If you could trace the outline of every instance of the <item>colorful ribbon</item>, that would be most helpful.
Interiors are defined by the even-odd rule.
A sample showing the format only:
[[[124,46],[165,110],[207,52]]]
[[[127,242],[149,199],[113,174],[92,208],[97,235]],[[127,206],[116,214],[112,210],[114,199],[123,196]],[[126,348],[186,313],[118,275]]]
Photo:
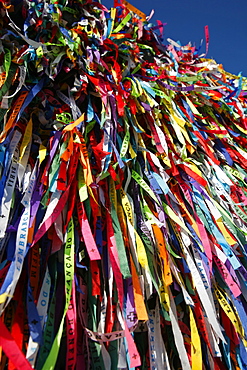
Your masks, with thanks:
[[[152,25],[144,14],[126,1],[115,2],[115,8],[110,11],[98,1],[68,1],[48,2],[1,1],[0,62],[0,142],[0,369],[119,369],[245,369],[247,365],[246,347],[247,343],[247,149],[247,108],[246,77],[231,75],[213,60],[199,57],[197,48],[168,39],[169,45],[162,44],[163,22]],[[206,54],[209,47],[209,30],[205,26]]]

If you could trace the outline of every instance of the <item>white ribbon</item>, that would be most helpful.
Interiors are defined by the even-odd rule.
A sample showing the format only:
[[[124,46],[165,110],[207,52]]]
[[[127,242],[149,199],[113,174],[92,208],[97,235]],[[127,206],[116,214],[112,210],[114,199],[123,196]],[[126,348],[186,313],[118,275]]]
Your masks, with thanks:
[[[37,311],[39,315],[40,319],[40,322],[42,329],[44,326],[47,314],[49,299],[51,283],[51,280],[49,272],[47,267],[45,276],[42,285],[37,304]],[[39,344],[33,341],[32,337],[30,335],[29,339],[26,357],[33,368],[34,368],[37,355],[38,354]]]

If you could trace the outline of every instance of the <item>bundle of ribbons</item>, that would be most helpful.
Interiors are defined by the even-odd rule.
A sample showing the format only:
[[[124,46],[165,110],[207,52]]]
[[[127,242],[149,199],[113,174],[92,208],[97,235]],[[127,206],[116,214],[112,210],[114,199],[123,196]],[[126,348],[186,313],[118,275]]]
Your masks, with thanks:
[[[185,46],[171,40],[165,45],[163,39],[163,24],[153,25],[146,16],[124,0],[109,10],[99,2],[89,0],[0,1],[0,123],[1,127],[0,148],[0,369],[45,370],[57,369],[98,370],[135,369],[181,370],[247,369],[247,120],[247,80],[241,75],[232,75],[190,43]],[[208,32],[206,27],[206,45],[208,49]]]

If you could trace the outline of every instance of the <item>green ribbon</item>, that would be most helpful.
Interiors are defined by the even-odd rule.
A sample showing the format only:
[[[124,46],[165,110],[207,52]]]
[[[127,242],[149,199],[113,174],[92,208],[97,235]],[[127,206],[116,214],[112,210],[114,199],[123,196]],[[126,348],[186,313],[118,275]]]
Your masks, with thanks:
[[[158,203],[158,200],[155,195],[151,188],[148,185],[136,171],[132,170],[132,176],[135,181],[147,192],[154,201]]]
[[[70,300],[74,275],[74,225],[72,217],[68,225],[67,234],[67,238],[64,249],[64,263],[65,285],[65,305],[63,314],[58,331],[54,340],[52,347],[48,356],[41,370],[54,370],[60,347],[64,326],[64,322],[65,318],[70,302]]]
[[[7,93],[11,85],[15,75],[18,67],[14,65],[11,65],[8,72],[8,76],[6,73],[6,79],[4,84],[0,90],[0,99]]]
[[[127,15],[122,21],[115,29],[115,30],[112,31],[112,33],[118,33],[127,23],[131,18],[131,14],[129,12]]]
[[[123,240],[121,228],[119,222],[116,211],[113,205],[112,204],[111,210],[111,214],[113,225],[114,232],[119,259],[120,265],[120,269],[123,276],[126,279],[131,277],[130,269],[129,268],[128,261],[125,249],[124,241]]]
[[[88,344],[90,355],[90,361],[91,359],[90,368],[93,370],[106,370],[104,364],[101,352],[101,344],[97,342],[90,339],[88,339]],[[87,324],[90,330],[97,332],[98,331],[97,322],[97,312],[98,302],[97,298],[89,294],[88,299],[88,305],[89,313],[87,317],[88,317],[88,322]],[[92,291],[92,283],[91,270],[88,277],[88,292]]]
[[[4,51],[4,67],[6,74],[6,78],[8,75],[11,63],[11,54],[10,50],[5,48]]]

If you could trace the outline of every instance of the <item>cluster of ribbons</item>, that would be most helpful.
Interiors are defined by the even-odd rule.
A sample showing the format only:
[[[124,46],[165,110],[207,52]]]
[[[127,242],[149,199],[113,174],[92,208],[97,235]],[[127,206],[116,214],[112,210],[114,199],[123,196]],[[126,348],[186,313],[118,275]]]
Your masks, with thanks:
[[[190,44],[183,46],[169,39],[169,45],[163,45],[163,22],[154,27],[143,14],[124,0],[108,11],[100,2],[88,0],[48,1],[0,1],[0,126],[0,369],[44,370],[59,369],[102,370],[117,369],[184,370],[223,369],[242,370],[247,368],[247,120],[246,78],[225,72],[222,66],[200,54],[200,50]],[[206,50],[208,46],[208,31],[206,26]]]

